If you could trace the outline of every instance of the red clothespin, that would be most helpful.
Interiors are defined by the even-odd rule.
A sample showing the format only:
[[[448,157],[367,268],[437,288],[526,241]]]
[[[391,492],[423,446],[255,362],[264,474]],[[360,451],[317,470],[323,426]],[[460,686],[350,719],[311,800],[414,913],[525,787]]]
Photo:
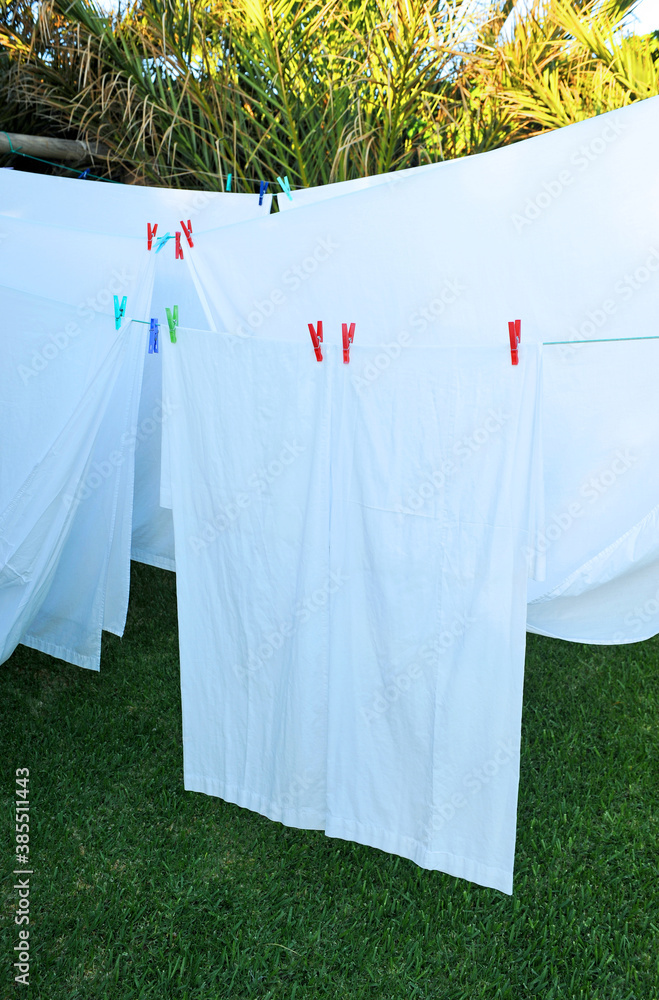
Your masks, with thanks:
[[[314,328],[313,324],[309,323],[308,325],[317,361],[322,362],[323,358],[320,345],[323,341],[323,326],[322,321],[318,321],[317,328],[317,332]]]
[[[343,323],[342,326],[343,348],[343,361],[346,365],[350,361],[349,350],[350,345],[352,344],[354,339],[355,323],[351,323],[349,329],[347,324]]]
[[[192,227],[191,222],[192,221],[188,220],[187,225],[183,220],[181,223],[182,228],[187,240],[190,247],[194,246],[191,236],[192,236]]]
[[[158,226],[157,222],[152,228],[151,224],[147,223],[147,236],[148,250],[151,250],[153,245],[153,241],[156,236]]]
[[[509,332],[511,355],[511,361],[512,365],[518,365],[519,361],[518,346],[521,340],[521,320],[509,321]]]
[[[183,259],[184,256],[181,244],[181,234],[178,230],[176,233],[175,240],[176,245],[175,248],[175,259]]]

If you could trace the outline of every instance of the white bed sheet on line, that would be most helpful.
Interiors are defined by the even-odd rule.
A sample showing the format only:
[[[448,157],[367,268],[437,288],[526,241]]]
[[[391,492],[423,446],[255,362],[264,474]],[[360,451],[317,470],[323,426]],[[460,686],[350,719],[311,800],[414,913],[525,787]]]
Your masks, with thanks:
[[[181,231],[181,220],[192,223],[193,244],[198,230],[210,230],[270,213],[272,196],[266,194],[260,207],[258,195],[173,189],[90,182],[8,170],[0,176],[0,226],[3,216],[85,232],[132,238],[146,250],[147,224],[158,224],[155,246],[159,237]],[[160,506],[162,425],[171,415],[171,408],[162,397],[162,376],[160,354],[148,354],[148,326],[140,339],[145,357],[138,415],[133,424],[136,446],[134,469],[123,469],[126,479],[122,488],[132,499],[131,556],[138,561],[170,570],[176,569],[171,509]],[[148,314],[160,320],[160,336],[167,334],[166,307],[176,305],[189,326],[205,326],[207,318],[197,292],[193,263],[194,251],[183,238],[184,262],[175,260],[174,239],[155,255],[153,298]],[[122,563],[111,574],[106,606],[107,629],[122,635],[127,605],[125,544],[113,546],[113,556]],[[126,269],[118,259],[117,273],[123,274]]]
[[[216,795],[285,823],[370,845],[506,892],[512,891],[525,637],[527,554],[537,496],[539,439],[536,408],[541,351],[529,347],[519,369],[497,348],[411,348],[367,392],[360,392],[350,375],[375,362],[380,348],[354,345],[348,367],[337,345],[327,345],[319,365],[305,344],[180,329],[177,344],[164,344],[165,389],[178,413],[170,427],[186,789]],[[487,441],[473,450],[465,444],[483,433]]]
[[[546,513],[537,544],[546,557],[546,580],[529,582],[528,629],[571,641],[608,644],[640,641],[659,633],[659,411],[655,404],[657,343],[583,344],[583,340],[654,336],[659,295],[659,185],[655,168],[659,153],[659,98],[653,98],[489,154],[376,176],[277,195],[280,211],[303,210],[320,201],[347,196],[354,205],[355,193],[382,185],[397,190],[413,179],[430,174],[440,199],[443,186],[455,192],[455,176],[480,177],[485,198],[501,207],[494,226],[483,211],[479,225],[461,200],[438,221],[438,237],[454,247],[458,225],[473,239],[475,265],[479,257],[478,243],[492,256],[491,269],[506,287],[508,270],[517,288],[516,302],[510,299],[510,319],[522,317],[522,340],[574,341],[547,349],[543,401]],[[434,329],[440,338],[444,316],[455,311],[440,299],[411,317],[412,330]],[[496,162],[509,164],[510,179],[503,184]],[[498,322],[495,336],[505,335]]]
[[[132,319],[141,319],[151,297],[152,266],[132,241],[71,232],[4,216],[1,223],[4,238],[1,244],[5,328],[0,393],[0,421],[3,431],[0,453],[0,612],[1,660],[6,659],[20,642],[88,668],[99,669],[102,628],[123,629],[124,608],[117,602],[121,589],[121,549],[130,543],[130,509],[125,484],[135,456],[130,433],[136,419],[141,375],[143,328],[126,318],[118,332],[115,327],[112,293],[127,294]],[[116,261],[123,261],[124,275],[117,277]],[[110,574],[118,575],[110,587]]]

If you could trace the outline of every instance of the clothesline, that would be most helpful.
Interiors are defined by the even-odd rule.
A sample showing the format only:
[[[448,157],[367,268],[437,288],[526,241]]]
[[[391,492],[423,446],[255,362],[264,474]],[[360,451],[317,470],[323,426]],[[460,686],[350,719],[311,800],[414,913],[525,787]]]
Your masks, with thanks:
[[[0,134],[5,135],[9,144],[10,154],[17,155],[60,169],[64,169],[78,174],[79,179],[91,178],[95,180],[118,185],[122,185],[123,182],[93,174],[92,174],[89,167],[80,172],[80,166],[71,167],[63,163],[59,163],[26,153],[14,147],[9,133],[0,129]],[[287,175],[283,178],[278,175],[277,179],[283,193],[285,193],[289,200],[292,200],[289,180]],[[259,204],[260,206],[269,186],[269,181],[259,181]],[[228,173],[225,192],[231,193],[233,173]]]
[[[75,167],[71,167],[63,163],[57,163],[29,154],[23,152],[19,149],[14,148],[10,135],[6,131],[2,130],[2,134],[6,136],[10,147],[10,153],[14,155],[19,155],[26,158],[55,167],[59,169],[63,169],[78,173],[79,177],[90,177],[96,180],[103,181],[114,184],[121,184],[121,182],[89,173],[89,168],[80,172],[80,165]]]
[[[621,338],[606,338],[583,340],[572,340],[548,342],[543,342],[543,346],[568,345],[587,343],[608,342],[616,342],[642,340],[653,339],[659,339],[659,335],[652,335],[650,336],[631,337]],[[150,325],[150,321],[146,321],[132,320],[132,322],[141,323],[145,325]]]
[[[571,345],[581,343],[612,342],[630,341],[652,339],[659,339],[659,335],[653,335],[651,336],[617,338],[606,338],[582,340],[573,340],[549,342],[543,342],[543,346],[564,345]]]

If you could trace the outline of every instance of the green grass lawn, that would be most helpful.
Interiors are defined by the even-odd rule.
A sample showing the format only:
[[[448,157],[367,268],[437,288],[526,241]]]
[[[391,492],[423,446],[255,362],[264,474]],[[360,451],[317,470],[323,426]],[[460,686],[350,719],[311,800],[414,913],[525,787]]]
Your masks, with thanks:
[[[183,790],[174,575],[133,563],[131,605],[124,639],[105,635],[101,674],[90,673],[22,647],[0,668],[3,872],[0,947],[0,1000],[23,995],[44,1000],[137,1000],[143,998],[297,1000],[445,998],[449,1000],[555,1000],[657,1000],[659,996],[659,764],[659,639],[628,646],[588,647],[528,635],[514,896],[508,897],[373,849],[282,826],[226,802]],[[13,983],[14,911],[14,775],[17,767],[31,768],[31,967],[29,988]]]

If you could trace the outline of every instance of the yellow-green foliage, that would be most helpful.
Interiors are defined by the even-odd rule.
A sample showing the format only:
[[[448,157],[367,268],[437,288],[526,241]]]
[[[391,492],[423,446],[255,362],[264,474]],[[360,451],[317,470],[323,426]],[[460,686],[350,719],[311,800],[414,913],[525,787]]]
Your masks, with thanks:
[[[21,1],[5,3],[0,12],[0,42],[4,47],[0,85],[12,116],[27,113],[103,142],[112,150],[111,164],[121,163],[135,179],[170,186],[223,187],[230,171],[234,189],[253,190],[255,181],[287,174],[293,186],[323,183],[483,151],[659,93],[659,64],[655,39],[630,36],[620,29],[630,1],[541,0],[529,11],[506,23],[512,0],[483,7],[468,0],[434,3],[412,0],[334,0],[315,2],[248,0],[145,0],[132,4],[118,17],[107,17],[90,0],[51,0],[37,5]],[[12,128],[6,111],[0,126]]]

